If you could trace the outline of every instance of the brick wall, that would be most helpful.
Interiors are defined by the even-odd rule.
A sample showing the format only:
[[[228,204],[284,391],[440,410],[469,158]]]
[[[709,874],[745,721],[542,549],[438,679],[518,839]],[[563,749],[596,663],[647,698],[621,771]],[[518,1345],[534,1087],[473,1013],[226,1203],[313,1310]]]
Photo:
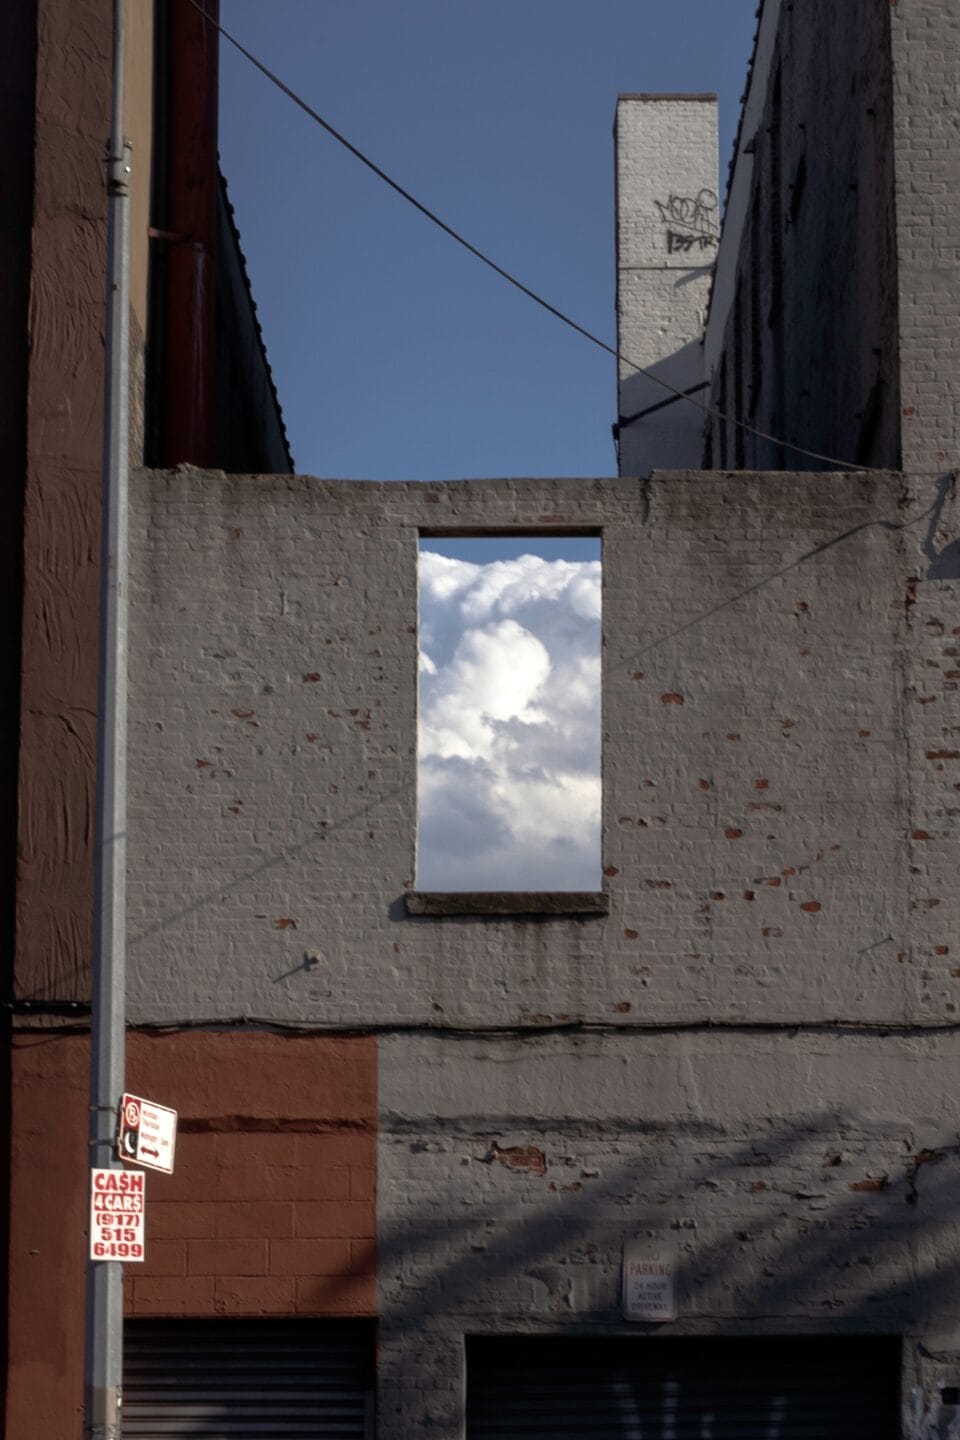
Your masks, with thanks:
[[[918,481],[909,495],[898,477],[831,475],[661,475],[646,487],[633,482],[504,482],[385,486],[185,473],[142,477],[136,491],[130,790],[130,1008],[137,1022],[228,1021],[242,1016],[323,1027],[409,1023],[535,1025],[537,1018],[654,1023],[734,1017],[756,1021],[943,1022],[954,999],[924,985],[910,957],[924,912],[913,907],[917,882],[911,841],[931,773],[951,787],[953,761],[931,762],[906,723],[930,674],[912,635],[919,598],[928,595],[948,631],[956,503],[947,482]],[[446,924],[405,914],[404,897],[413,884],[416,823],[416,566],[418,529],[532,526],[601,528],[604,572],[604,861],[611,913],[605,918]],[[938,884],[936,914],[945,931],[958,919],[951,887]],[[954,723],[952,691],[938,700],[942,726]],[[926,540],[939,496],[938,540]],[[952,838],[957,817],[943,813],[941,831]]]
[[[955,7],[936,0],[901,0],[890,9],[892,31],[894,132],[896,167],[896,240],[898,259],[903,464],[906,469],[943,469],[957,464],[960,457],[960,152],[955,121],[956,97],[960,87],[960,18]]]
[[[716,96],[708,95],[622,95],[618,101],[615,124],[617,217],[617,309],[619,365],[618,413],[622,420],[671,398],[663,386],[636,371],[636,365],[651,369],[656,376],[683,391],[704,379],[701,340],[719,226]],[[648,418],[621,427],[618,446],[619,474],[646,475],[653,469],[699,464],[702,446],[703,414],[680,400]]]
[[[462,1435],[463,1334],[622,1329],[617,1296],[622,1243],[638,1233],[675,1240],[685,1277],[677,1333],[897,1333],[906,1336],[904,1380],[934,1389],[960,1370],[960,1323],[952,1200],[957,1166],[960,970],[951,953],[960,912],[951,873],[957,827],[957,491],[950,477],[664,473],[649,481],[511,481],[380,485],[184,473],[143,476],[136,492],[131,754],[131,1009],[141,1024],[235,1017],[380,1031],[378,1193],[380,1435]],[[416,573],[418,532],[579,528],[603,532],[604,871],[611,913],[585,920],[408,917],[416,827]],[[268,1303],[298,1303],[283,1265],[299,1261],[295,1195],[282,1196],[283,1237],[260,1236],[254,1249]],[[142,1283],[193,1284],[188,1267],[233,1266],[233,1237],[206,1224],[172,1260],[182,1274]],[[225,1306],[247,1277],[196,1275]],[[215,1167],[236,1139],[225,1129],[207,1160]]]
[[[128,1034],[127,1083],[132,1090],[179,1110],[181,1123],[174,1176],[147,1173],[146,1263],[126,1266],[127,1313],[139,1315],[369,1315],[375,1313],[376,1041],[369,1039],[195,1031],[178,1034]],[[66,1440],[80,1432],[83,1397],[83,1323],[87,1241],[87,1121],[89,1053],[87,1036],[46,1031],[15,1035],[13,1054],[10,1280],[11,1327],[5,1434],[28,1440]]]
[[[130,1314],[330,1315],[375,1313],[376,1041],[253,1034],[192,1032],[165,1036],[131,1036],[128,1087],[182,1112],[174,1176],[149,1175],[146,1263],[126,1269]]]

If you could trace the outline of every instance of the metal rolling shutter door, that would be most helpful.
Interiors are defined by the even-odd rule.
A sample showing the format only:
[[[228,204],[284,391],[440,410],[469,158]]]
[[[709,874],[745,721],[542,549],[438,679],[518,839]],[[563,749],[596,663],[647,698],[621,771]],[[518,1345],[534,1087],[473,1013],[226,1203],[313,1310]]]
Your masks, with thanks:
[[[718,1339],[711,1341],[655,1338],[549,1341],[516,1337],[509,1340],[468,1340],[468,1440],[685,1440],[895,1440],[899,1435],[899,1344],[896,1340]]]
[[[220,1320],[130,1321],[124,1328],[123,1440],[319,1440],[368,1440],[372,1433],[373,1329],[367,1322]]]

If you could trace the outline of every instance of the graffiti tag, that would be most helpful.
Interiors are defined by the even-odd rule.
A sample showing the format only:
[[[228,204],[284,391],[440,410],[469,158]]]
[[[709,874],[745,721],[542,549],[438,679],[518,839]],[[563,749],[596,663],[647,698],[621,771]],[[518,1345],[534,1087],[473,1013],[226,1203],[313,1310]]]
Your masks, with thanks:
[[[668,253],[686,253],[696,248],[701,251],[718,245],[719,231],[715,219],[718,206],[718,198],[715,192],[708,188],[702,188],[694,198],[671,194],[666,202],[654,201],[662,223],[667,226],[666,238]]]

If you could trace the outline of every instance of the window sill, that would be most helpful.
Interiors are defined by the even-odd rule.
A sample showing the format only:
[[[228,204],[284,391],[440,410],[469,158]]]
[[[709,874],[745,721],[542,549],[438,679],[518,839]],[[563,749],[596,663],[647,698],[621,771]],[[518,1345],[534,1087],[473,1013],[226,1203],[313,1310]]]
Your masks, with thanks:
[[[516,916],[605,916],[609,911],[608,895],[604,892],[518,892],[506,891],[484,892],[432,892],[416,891],[407,893],[405,900],[407,915],[420,917],[469,916],[509,917]]]

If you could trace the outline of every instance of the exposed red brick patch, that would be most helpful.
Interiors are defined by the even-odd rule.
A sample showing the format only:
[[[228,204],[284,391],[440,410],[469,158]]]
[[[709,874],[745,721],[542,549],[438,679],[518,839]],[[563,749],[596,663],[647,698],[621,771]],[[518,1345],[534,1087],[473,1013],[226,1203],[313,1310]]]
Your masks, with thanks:
[[[754,788],[758,790],[766,790],[769,786],[769,781],[765,778],[757,778],[754,783]]]
[[[871,736],[872,732],[870,730],[860,729],[858,731],[858,736],[861,738],[867,738]]]
[[[929,760],[943,760],[960,758],[960,750],[950,750],[943,749],[934,751],[926,751],[926,758]]]
[[[199,769],[209,767],[214,763],[208,760],[198,758],[196,761],[196,767]]]
[[[253,710],[232,709],[231,714],[237,718],[246,721],[252,719],[255,714]]]
[[[309,683],[315,683],[321,681],[321,675],[316,672],[307,672],[302,677],[304,682]]]
[[[701,778],[698,782],[699,788],[702,790],[709,790],[711,787],[710,782],[705,779]]]
[[[627,928],[624,931],[624,935],[626,939],[634,940],[638,938],[638,931]]]
[[[515,1146],[502,1148],[494,1141],[484,1159],[488,1163],[497,1162],[509,1168],[525,1170],[532,1174],[545,1175],[547,1168],[544,1152],[536,1146]]]
[[[748,901],[754,901],[756,897],[755,896],[755,892],[751,890],[745,890],[743,893],[743,898]]]
[[[922,829],[917,829],[912,832],[911,838],[915,841],[925,841],[930,838],[928,832]]]
[[[711,892],[711,899],[715,901],[721,901],[725,899],[725,892],[719,891]]]
[[[615,1013],[625,1014],[629,1013],[632,1008],[630,1002],[622,1001],[615,1004],[614,1009]]]
[[[633,673],[633,680],[640,680],[644,678],[644,672],[638,671]]]
[[[297,923],[294,918],[287,917],[283,917],[278,919],[274,922],[275,928],[282,930],[293,929],[297,928]]]
[[[768,1186],[766,1182],[759,1180],[751,1183],[750,1190],[753,1193],[759,1193],[768,1190]]]
[[[871,1177],[849,1184],[849,1190],[856,1192],[879,1192],[886,1189],[889,1182],[886,1176],[879,1177]]]
[[[604,868],[604,874],[608,877],[614,877],[620,873],[618,867],[610,865]]]
[[[684,698],[681,694],[674,692],[669,692],[661,695],[660,700],[660,704],[671,704],[684,705]]]
[[[801,909],[809,913],[814,913],[819,912],[822,908],[821,903],[816,901],[808,901],[801,904]]]
[[[724,832],[725,837],[729,840],[735,840],[741,838],[743,833],[741,829],[734,827],[727,827]]]

